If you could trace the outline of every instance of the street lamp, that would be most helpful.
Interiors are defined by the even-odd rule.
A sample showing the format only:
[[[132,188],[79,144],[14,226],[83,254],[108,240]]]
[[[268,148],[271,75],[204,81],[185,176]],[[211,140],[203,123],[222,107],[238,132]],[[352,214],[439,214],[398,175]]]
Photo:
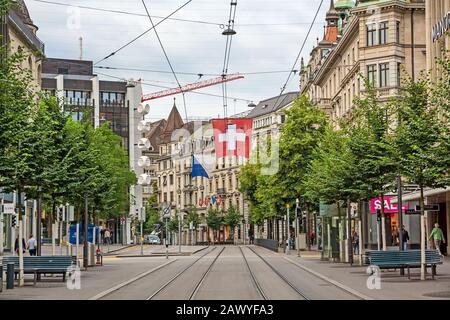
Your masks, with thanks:
[[[300,219],[298,211],[299,209],[300,200],[297,197],[296,202],[296,242],[297,256],[300,257],[300,248],[299,243],[300,245],[300,241],[299,237],[300,233],[299,227],[300,229],[299,219]]]
[[[288,204],[286,205],[287,211],[287,220],[286,237],[287,241],[286,246],[286,254],[289,254],[289,249],[290,231],[290,214],[289,210],[290,208],[290,204]]]

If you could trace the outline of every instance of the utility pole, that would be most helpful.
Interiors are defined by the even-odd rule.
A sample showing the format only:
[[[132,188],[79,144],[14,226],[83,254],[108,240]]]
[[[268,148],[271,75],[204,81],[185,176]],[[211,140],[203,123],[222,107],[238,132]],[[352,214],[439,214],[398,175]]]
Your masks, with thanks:
[[[299,247],[300,241],[300,232],[299,227],[300,229],[299,218],[300,220],[298,209],[299,211],[299,205],[300,201],[297,197],[296,202],[296,238],[296,242],[297,256],[300,257],[300,245]]]
[[[399,228],[398,232],[399,240],[399,250],[402,251],[404,250],[403,239],[403,217],[402,190],[402,179],[400,174],[397,179],[398,179],[398,194],[397,198],[398,198],[397,202],[398,210],[398,224]],[[401,270],[404,271],[404,269]]]
[[[349,198],[347,201],[347,239],[348,245],[347,243],[348,253],[348,259],[351,266],[353,263],[353,254],[352,241],[351,222],[352,219],[351,214],[351,203]]]
[[[42,202],[41,187],[39,187],[39,193],[37,203],[37,236],[37,256],[41,256],[42,242],[41,238],[42,222],[42,210],[41,205],[42,207]]]
[[[286,237],[287,242],[286,245],[286,254],[289,254],[289,248],[290,230],[290,219],[289,214],[290,216],[289,208],[290,210],[290,205],[288,204],[286,205],[287,209],[287,220]]]
[[[181,254],[182,249],[181,248],[181,211],[179,211],[178,222],[178,237],[179,253]]]
[[[85,205],[84,224],[84,242],[83,240],[84,245],[83,252],[83,265],[86,270],[88,266],[88,198],[86,193],[85,198]]]

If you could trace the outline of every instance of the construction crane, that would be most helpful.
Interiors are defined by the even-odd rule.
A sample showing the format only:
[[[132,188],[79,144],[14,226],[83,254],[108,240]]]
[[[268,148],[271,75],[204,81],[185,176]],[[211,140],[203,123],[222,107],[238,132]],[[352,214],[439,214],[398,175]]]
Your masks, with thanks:
[[[245,78],[240,74],[231,74],[229,75],[224,75],[220,77],[203,81],[185,85],[177,88],[168,89],[161,91],[149,94],[143,95],[140,102],[144,102],[160,98],[178,94],[195,90],[228,82],[237,80]]]

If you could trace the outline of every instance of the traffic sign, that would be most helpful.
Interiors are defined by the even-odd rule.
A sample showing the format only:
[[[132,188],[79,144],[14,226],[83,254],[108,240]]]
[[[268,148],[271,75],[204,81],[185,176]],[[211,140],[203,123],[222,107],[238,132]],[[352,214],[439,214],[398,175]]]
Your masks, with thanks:
[[[145,207],[141,207],[143,208],[140,208],[139,215],[139,221],[141,222],[145,222],[146,220],[146,214]]]
[[[428,205],[424,205],[424,211],[440,211],[440,209],[439,204],[432,204]],[[416,207],[416,211],[420,211],[420,205],[417,205]]]
[[[12,204],[3,204],[2,208],[2,212],[5,214],[14,214],[15,212],[15,205],[11,203]]]
[[[405,211],[405,214],[408,215],[414,215],[419,214],[420,216],[421,212],[413,209],[409,209]]]

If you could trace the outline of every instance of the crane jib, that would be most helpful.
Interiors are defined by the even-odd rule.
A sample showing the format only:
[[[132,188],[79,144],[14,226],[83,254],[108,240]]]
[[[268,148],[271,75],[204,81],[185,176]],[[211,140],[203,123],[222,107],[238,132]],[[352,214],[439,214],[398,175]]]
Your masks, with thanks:
[[[242,79],[245,77],[240,74],[230,74],[232,75],[227,75],[216,78],[194,83],[190,84],[177,88],[173,88],[141,96],[141,102],[143,102],[160,98],[191,91],[227,82]]]

